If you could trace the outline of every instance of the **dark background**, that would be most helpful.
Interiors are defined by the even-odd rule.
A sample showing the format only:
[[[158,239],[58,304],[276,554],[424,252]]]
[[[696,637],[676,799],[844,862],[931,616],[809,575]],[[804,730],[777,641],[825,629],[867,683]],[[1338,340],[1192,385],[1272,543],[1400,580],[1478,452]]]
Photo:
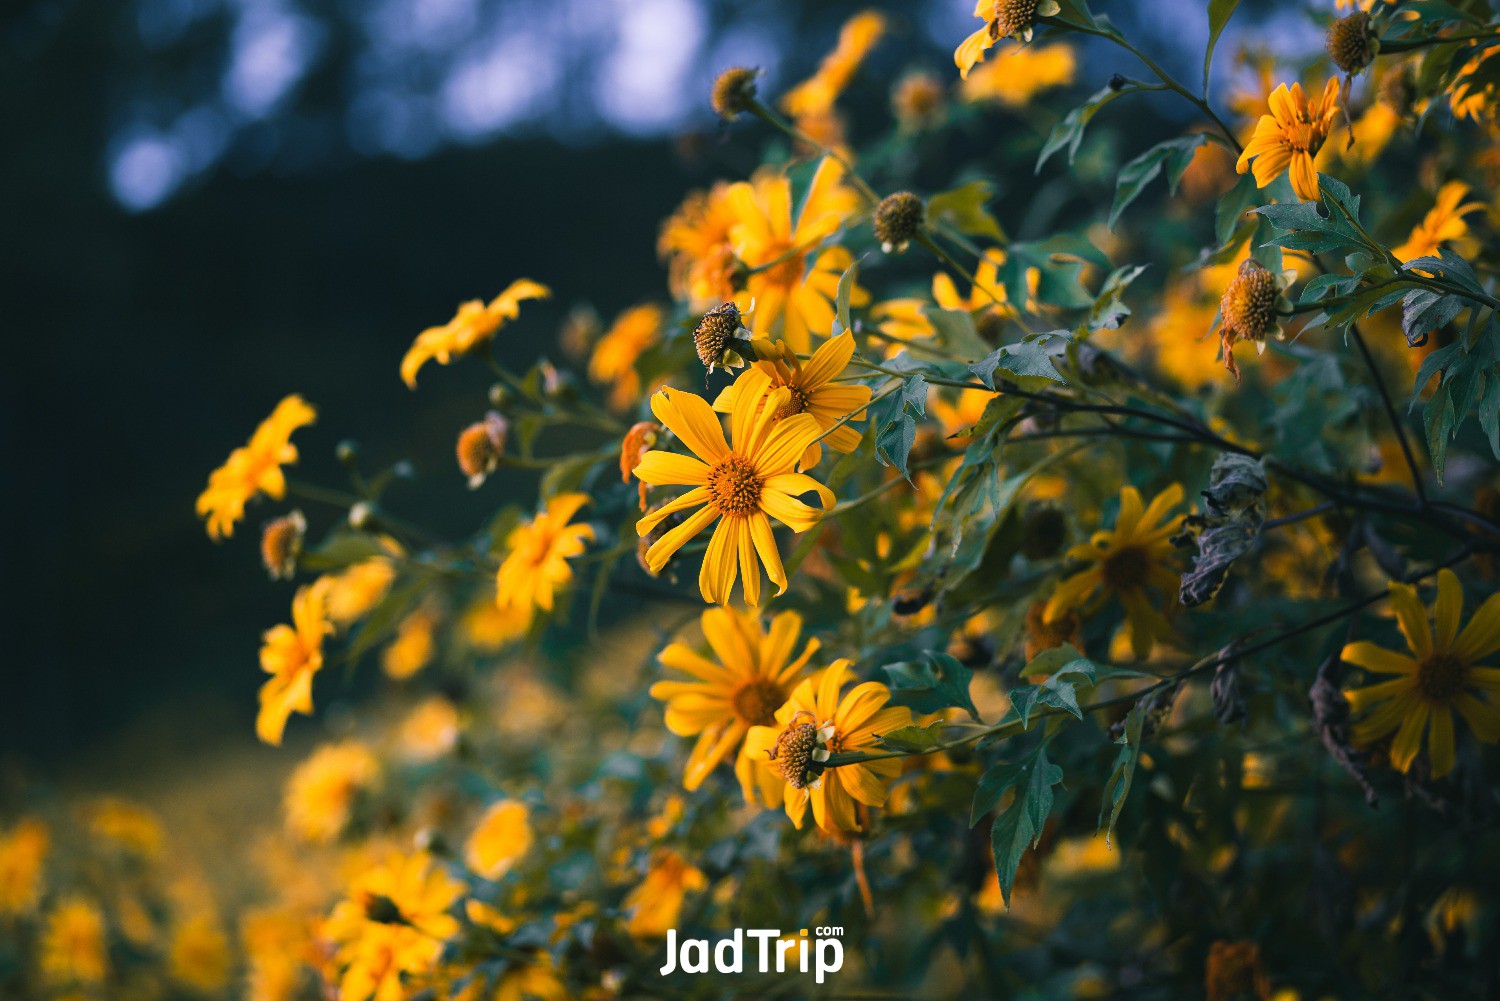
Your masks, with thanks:
[[[10,4],[0,18],[0,125],[6,138],[0,206],[6,236],[0,270],[6,360],[0,366],[4,476],[3,682],[0,686],[0,756],[34,765],[84,751],[123,726],[201,727],[219,711],[250,740],[260,630],[286,618],[292,585],[267,585],[254,548],[268,505],[253,505],[233,540],[214,546],[192,511],[206,477],[287,392],[300,392],[321,410],[317,425],[298,434],[303,478],[339,483],[331,451],[344,437],[362,441],[368,468],[410,458],[422,477],[390,494],[390,506],[447,532],[468,532],[504,497],[529,495],[530,483],[500,483],[470,494],[451,460],[452,435],[482,412],[488,378],[480,367],[426,368],[417,394],[400,383],[396,364],[417,330],[447,318],[461,299],[491,296],[520,275],[552,285],[555,299],[526,307],[522,324],[500,335],[512,363],[523,367],[546,349],[569,304],[588,300],[604,315],[666,291],[654,250],[656,227],[689,187],[748,171],[759,136],[722,140],[700,99],[716,70],[738,60],[768,65],[768,91],[807,75],[852,11],[882,4],[701,2],[694,35],[665,18],[624,26],[630,3],[469,3],[467,29],[374,61],[369,18],[389,4],[302,3],[292,12],[319,41],[296,84],[248,114],[223,82],[257,10],[291,8],[233,0],[143,0],[120,3],[51,2]],[[561,69],[528,112],[485,130],[443,130],[432,96],[493,18],[538,17]],[[675,83],[691,95],[670,119],[644,123],[608,94],[611,48],[651,30],[692,39],[695,55]],[[890,5],[895,30],[878,52],[868,78],[892,80],[909,64],[952,75],[951,48],[976,25],[964,0]],[[1200,3],[1094,4],[1155,38],[1179,70],[1201,53]],[[1124,64],[1111,50],[1083,62],[1078,89],[1090,92]],[[169,182],[151,181],[151,156],[186,149]],[[368,126],[370,107],[404,109],[406,128]],[[203,120],[214,123],[209,147],[191,142]],[[318,535],[331,515],[304,504]]]

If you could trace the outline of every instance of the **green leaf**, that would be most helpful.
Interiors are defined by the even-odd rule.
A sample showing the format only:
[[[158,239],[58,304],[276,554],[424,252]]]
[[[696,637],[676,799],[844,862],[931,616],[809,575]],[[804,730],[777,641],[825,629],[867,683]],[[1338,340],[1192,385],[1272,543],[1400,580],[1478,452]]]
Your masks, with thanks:
[[[933,326],[938,340],[949,352],[961,358],[980,357],[990,350],[990,345],[978,336],[971,314],[966,310],[945,310],[929,304],[922,309],[922,314]]]
[[[891,702],[896,705],[904,705],[920,713],[932,713],[951,707],[963,708],[975,721],[980,719],[969,692],[972,672],[955,658],[944,652],[924,651],[919,660],[886,665],[884,669],[889,678],[892,691]]]
[[[1044,749],[1038,749],[1035,760],[1022,767],[1027,774],[1010,806],[997,817],[991,831],[992,850],[1003,899],[1007,907],[1019,862],[1026,851],[1038,842],[1054,801],[1052,787],[1061,783],[1063,775],[1062,769],[1048,760]]]
[[[1124,209],[1136,199],[1146,186],[1166,169],[1170,193],[1175,194],[1183,173],[1191,162],[1196,150],[1208,141],[1208,136],[1202,132],[1192,135],[1162,142],[1122,166],[1117,175],[1115,196],[1108,220],[1109,227],[1113,230]]]
[[[1090,312],[1088,328],[1091,332],[1103,329],[1117,329],[1132,311],[1123,301],[1123,294],[1130,284],[1146,270],[1146,264],[1118,268],[1108,276]]]
[[[1204,59],[1203,74],[1203,92],[1206,96],[1208,89],[1212,59],[1219,37],[1239,4],[1239,0],[1211,0],[1209,7],[1209,35]]]
[[[1093,682],[1097,666],[1069,643],[1042,651],[1019,672],[1024,677],[1052,676],[1069,673],[1078,673],[1086,675]]]
[[[997,220],[985,207],[993,196],[994,190],[992,182],[984,179],[976,179],[958,187],[933,195],[927,202],[927,217],[931,223],[947,222],[961,232],[990,239],[998,243],[1006,243],[1006,237]]]
[[[1107,86],[1091,95],[1083,104],[1073,109],[1054,127],[1040,153],[1035,172],[1039,174],[1047,161],[1060,150],[1066,148],[1069,165],[1073,163],[1089,122],[1104,106],[1122,96],[1141,90],[1140,85],[1128,82],[1118,89]]]
[[[1014,786],[1025,773],[1031,758],[1019,762],[1013,763],[1001,761],[997,763],[984,772],[977,784],[971,809],[970,828],[976,826],[980,820],[998,806],[1005,792]]]
[[[1120,745],[1110,777],[1105,786],[1099,821],[1100,828],[1105,828],[1105,819],[1107,815],[1106,844],[1109,844],[1129,791],[1138,760],[1143,729],[1144,711],[1139,700],[1126,716],[1122,731],[1115,743]]]
[[[1000,370],[1015,376],[1041,378],[1056,382],[1066,382],[1055,367],[1047,343],[1050,339],[1060,338],[1064,341],[1072,340],[1069,331],[1057,330],[1029,336],[1023,341],[1002,346],[983,359],[969,366],[970,370],[991,388],[999,388],[995,373]]]
[[[925,727],[913,725],[905,726],[885,734],[877,734],[877,739],[881,745],[889,749],[911,753],[929,752],[940,745],[942,731],[946,724],[941,719]]]
[[[1448,442],[1455,432],[1456,416],[1451,397],[1451,382],[1443,381],[1428,401],[1424,416],[1426,439],[1438,484],[1442,483]]]

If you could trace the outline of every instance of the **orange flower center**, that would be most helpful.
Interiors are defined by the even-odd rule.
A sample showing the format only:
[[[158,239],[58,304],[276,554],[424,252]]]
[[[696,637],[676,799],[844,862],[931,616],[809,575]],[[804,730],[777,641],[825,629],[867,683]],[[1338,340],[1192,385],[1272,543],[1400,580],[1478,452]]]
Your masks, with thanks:
[[[707,487],[711,500],[722,514],[730,516],[744,516],[759,510],[763,484],[754,467],[748,459],[736,453],[731,453],[712,468],[708,476]]]
[[[1110,589],[1116,591],[1127,591],[1142,588],[1146,582],[1151,563],[1150,556],[1143,547],[1136,545],[1127,545],[1112,552],[1102,560],[1101,571],[1104,583]]]
[[[787,386],[790,393],[789,400],[776,410],[773,416],[775,420],[779,420],[806,412],[808,404],[808,398],[802,389],[794,386]]]
[[[1448,702],[1462,691],[1467,680],[1468,666],[1462,659],[1447,653],[1435,653],[1428,658],[1420,662],[1416,674],[1416,686],[1419,693],[1425,700],[1433,702]]]
[[[734,693],[732,701],[736,714],[745,722],[751,725],[769,726],[775,724],[775,712],[785,701],[785,693],[779,685],[767,678],[758,678],[747,682]]]
[[[1315,154],[1321,147],[1323,140],[1321,129],[1311,122],[1296,121],[1289,124],[1284,128],[1285,142],[1295,151]]]
[[[767,267],[764,273],[770,283],[789,288],[793,288],[800,284],[805,270],[806,262],[806,255],[802,253],[793,253],[793,248],[791,244],[772,246],[770,260],[775,262]]]

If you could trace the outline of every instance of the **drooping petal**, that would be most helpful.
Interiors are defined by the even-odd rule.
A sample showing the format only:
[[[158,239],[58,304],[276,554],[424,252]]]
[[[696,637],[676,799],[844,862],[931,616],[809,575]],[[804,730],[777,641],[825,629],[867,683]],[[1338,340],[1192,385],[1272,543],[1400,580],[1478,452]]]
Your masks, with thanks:
[[[1500,593],[1489,596],[1473,615],[1458,638],[1452,652],[1457,656],[1471,663],[1484,658],[1500,649]]]
[[[691,515],[681,524],[667,532],[647,550],[646,561],[653,573],[658,572],[664,567],[673,554],[692,538],[701,532],[720,515],[713,505],[705,505]]]
[[[1405,718],[1391,746],[1390,755],[1393,767],[1404,773],[1408,770],[1421,748],[1421,738],[1431,712],[1428,703],[1417,701]]]
[[[1451,570],[1443,569],[1437,575],[1438,592],[1433,609],[1434,649],[1442,651],[1450,651],[1458,634],[1463,602],[1463,590],[1458,578]]]
[[[1454,732],[1452,710],[1447,706],[1434,706],[1431,713],[1428,743],[1430,761],[1434,778],[1441,778],[1451,771],[1455,763]]]
[[[700,592],[705,601],[716,604],[727,604],[737,575],[737,532],[743,527],[741,518],[727,517],[721,519],[710,539],[700,570]]]
[[[706,484],[710,468],[707,463],[693,457],[657,450],[645,452],[633,472],[641,481],[653,485],[689,485],[698,486]]]
[[[817,494],[825,510],[832,508],[836,502],[833,492],[824,485],[809,475],[798,473],[784,473],[769,477],[764,482],[764,489],[796,497],[812,492]]]
[[[1376,673],[1395,674],[1412,674],[1417,668],[1417,662],[1409,656],[1388,650],[1368,641],[1359,641],[1345,646],[1341,652],[1341,658],[1344,662]]]
[[[651,408],[658,421],[669,429],[700,458],[711,464],[720,461],[729,451],[719,419],[707,402],[699,396],[667,387],[652,396]]]
[[[754,512],[747,517],[748,529],[756,550],[765,568],[768,577],[777,588],[777,596],[784,594],[789,583],[772,531],[769,521],[764,512]]]
[[[1390,600],[1401,630],[1407,641],[1412,652],[1421,660],[1431,655],[1433,648],[1427,613],[1417,596],[1415,589],[1406,584],[1391,584],[1390,589]]]

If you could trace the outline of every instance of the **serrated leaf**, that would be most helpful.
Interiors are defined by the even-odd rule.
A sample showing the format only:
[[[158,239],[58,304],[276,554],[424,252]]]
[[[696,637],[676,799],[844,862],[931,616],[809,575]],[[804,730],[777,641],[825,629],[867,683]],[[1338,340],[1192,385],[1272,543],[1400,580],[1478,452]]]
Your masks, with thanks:
[[[1036,335],[1014,344],[1003,345],[981,360],[969,366],[969,370],[992,388],[997,388],[996,371],[1002,371],[1015,376],[1041,378],[1056,382],[1066,382],[1052,362],[1052,354],[1047,347],[1047,342],[1054,338],[1071,339],[1070,332],[1059,330]]]
[[[1006,791],[1013,787],[1026,772],[1028,761],[1024,760],[1016,763],[998,762],[985,771],[977,784],[971,808],[970,827],[976,826],[980,820],[998,806]]]
[[[1106,844],[1109,845],[1129,791],[1138,760],[1143,729],[1144,711],[1139,700],[1126,716],[1121,734],[1115,743],[1121,745],[1115,759],[1110,777],[1105,786],[1099,821],[1099,827],[1105,828]],[[1104,822],[1107,815],[1107,829]]]
[[[1146,264],[1118,268],[1108,276],[1090,312],[1088,327],[1090,331],[1105,329],[1118,329],[1121,324],[1131,313],[1131,309],[1123,302],[1123,294],[1130,284],[1146,270]]]
[[[925,727],[913,725],[902,727],[885,734],[876,734],[877,739],[882,746],[894,750],[912,753],[929,752],[941,744],[941,734],[946,724],[941,719]]]
[[[1019,863],[1024,853],[1038,842],[1054,800],[1052,787],[1061,783],[1063,775],[1062,769],[1047,759],[1045,749],[1040,749],[1033,762],[1026,766],[1027,775],[1024,784],[1020,784],[1011,805],[996,818],[991,831],[991,844],[998,879],[1005,905],[1009,906],[1010,895]]]
[[[947,221],[962,233],[989,238],[998,243],[1006,243],[1006,237],[998,222],[985,206],[993,198],[994,190],[992,182],[984,179],[976,179],[958,187],[931,196],[927,202],[927,216],[932,223]]]
[[[1170,193],[1174,194],[1183,173],[1191,162],[1196,150],[1209,140],[1206,134],[1198,133],[1191,136],[1165,141],[1154,146],[1121,167],[1117,175],[1114,200],[1108,219],[1110,230],[1114,228],[1123,210],[1134,201],[1149,183],[1166,170]]]
[[[890,681],[892,704],[906,706],[920,713],[931,713],[950,708],[962,708],[976,721],[980,718],[969,692],[973,672],[949,654],[933,651],[924,651],[918,660],[885,665],[884,669]]]

